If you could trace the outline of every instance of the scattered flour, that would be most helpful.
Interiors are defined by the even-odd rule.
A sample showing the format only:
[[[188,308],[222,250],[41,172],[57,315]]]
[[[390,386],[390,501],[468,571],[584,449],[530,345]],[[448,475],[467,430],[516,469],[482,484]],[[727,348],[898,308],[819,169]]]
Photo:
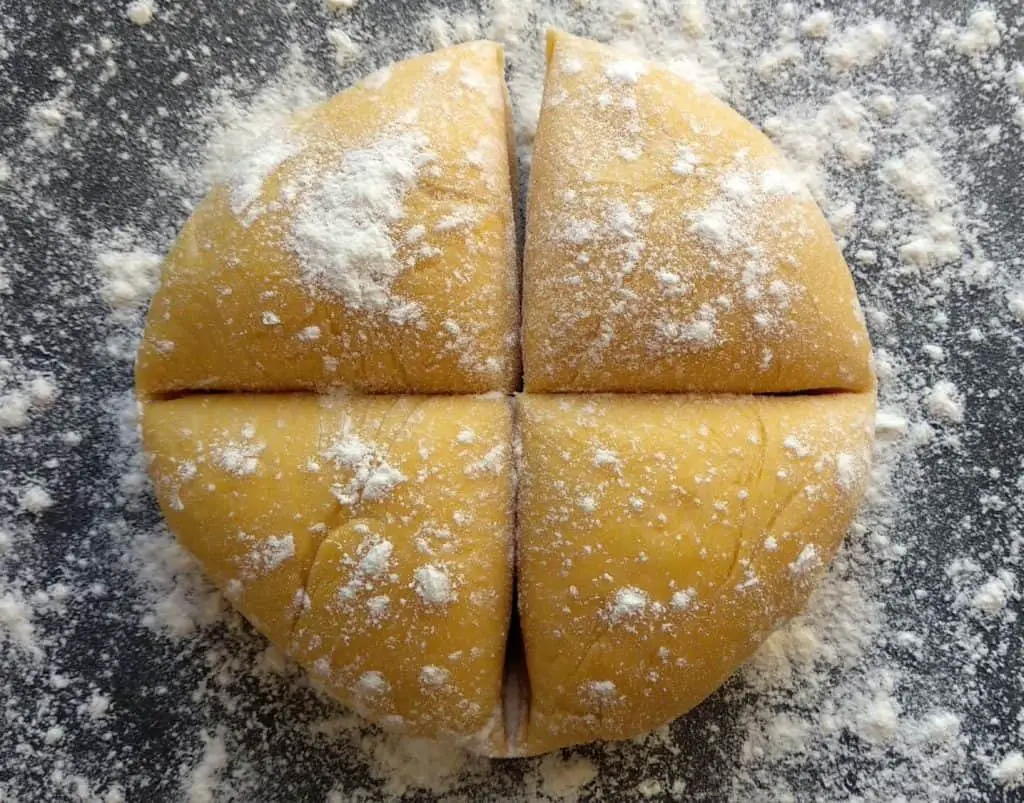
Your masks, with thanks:
[[[0,473],[0,676],[0,798],[125,801],[181,781],[185,798],[369,800],[419,794],[439,799],[622,799],[623,795],[742,800],[993,800],[1024,786],[1020,692],[992,680],[1012,674],[1020,647],[1021,485],[1013,393],[1024,351],[1018,233],[995,212],[1017,183],[1013,160],[1024,124],[1024,81],[1016,7],[995,2],[907,14],[885,3],[783,3],[766,11],[740,1],[490,0],[479,9],[412,11],[412,24],[390,25],[372,0],[289,5],[267,24],[254,9],[234,28],[196,4],[135,2],[98,16],[85,7],[45,59],[21,43],[20,17],[0,11],[0,57],[17,76],[47,74],[48,95],[28,86],[8,97],[15,123],[0,166],[0,238],[13,244],[32,229],[30,248],[6,248],[0,259]],[[481,35],[506,46],[522,181],[527,181],[544,69],[540,30],[549,22],[625,46],[611,79],[630,86],[640,54],[651,53],[730,102],[769,131],[827,212],[854,268],[876,349],[881,398],[870,502],[806,611],[772,636],[740,676],[704,708],[635,744],[570,751],[508,768],[435,744],[382,736],[318,698],[289,662],[261,659],[265,648],[153,516],[138,450],[134,404],[126,397],[139,320],[170,239],[210,184],[225,184],[242,223],[261,213],[261,179],[298,153],[302,143],[272,139],[290,113],[392,58]],[[303,185],[306,220],[292,232],[311,290],[416,323],[393,295],[403,199],[430,160],[431,145],[400,131],[382,160],[375,142],[319,185]],[[343,442],[330,459],[355,478],[335,492],[353,506],[384,497],[407,480],[374,444]],[[181,743],[160,743],[160,764],[122,736],[151,721],[173,722]],[[367,582],[389,579],[385,541],[369,539],[359,570]],[[688,342],[714,337],[715,319],[709,315],[665,331]],[[710,214],[700,225],[713,247],[730,247],[729,234]],[[415,590],[435,600],[455,592],[436,576],[425,576]],[[322,216],[344,210],[353,240],[323,229]],[[614,701],[619,690],[602,684],[582,691],[584,701]],[[254,566],[287,559],[288,543],[282,536]],[[700,168],[692,153],[680,150],[673,170],[682,177]],[[668,603],[681,612],[702,604],[682,589]],[[384,612],[392,599],[374,590],[365,600]],[[37,15],[41,32],[62,10]],[[80,752],[82,743],[100,745],[105,756]]]
[[[185,791],[189,803],[213,803],[218,797],[218,782],[228,763],[228,754],[223,729],[219,729],[212,735],[204,731],[200,735],[203,747],[199,762],[191,770],[186,778]]]
[[[248,226],[265,210],[258,202],[264,182],[283,164],[302,150],[302,140],[283,123],[268,132],[263,132],[252,145],[250,151],[231,166],[226,179],[232,211]]]

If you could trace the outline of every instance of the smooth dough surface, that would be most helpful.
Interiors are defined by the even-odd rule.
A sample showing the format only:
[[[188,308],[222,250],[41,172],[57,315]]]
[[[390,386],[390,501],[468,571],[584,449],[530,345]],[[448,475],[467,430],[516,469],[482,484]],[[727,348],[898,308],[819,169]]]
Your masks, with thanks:
[[[508,156],[509,118],[500,45],[475,42],[392,65],[313,109],[301,112],[283,130],[268,132],[259,151],[238,165],[237,175],[214,188],[189,220],[165,261],[160,287],[151,306],[137,364],[137,389],[146,396],[189,390],[278,391],[342,388],[379,393],[467,393],[514,389],[519,379],[517,285],[511,166]]]
[[[641,734],[684,714],[715,690],[782,621],[798,611],[841,542],[861,500],[868,476],[874,417],[873,393],[795,397],[523,396],[518,400],[522,455],[518,516],[518,600],[531,693],[528,721],[519,736],[522,753],[532,754],[599,739],[622,739]]]
[[[510,397],[521,378],[508,108],[500,46],[479,41],[391,66],[267,135],[265,146],[204,200],[173,247],[147,321],[135,374],[150,474],[169,527],[236,607],[332,696],[392,732],[447,739],[487,755],[530,755],[596,739],[629,739],[680,716],[714,691],[781,621],[797,612],[842,539],[867,485],[875,401],[870,349],[850,276],[823,218],[768,140],[730,109],[664,69],[593,43],[554,33],[531,181],[524,276],[525,395]],[[509,630],[516,587],[520,628]]]
[[[531,171],[524,272],[524,362],[526,391],[718,392],[755,393],[869,389],[873,382],[869,343],[851,277],[824,217],[776,148],[761,132],[723,103],[662,66],[628,56],[608,46],[555,32],[549,36],[549,64]]]
[[[511,403],[509,399],[470,397],[371,398],[231,394],[188,397],[145,404],[142,427],[150,471],[168,525],[237,608],[276,645],[303,665],[331,695],[392,730],[409,734],[451,738],[481,752],[504,751],[500,711],[503,666],[512,595],[512,532]]]

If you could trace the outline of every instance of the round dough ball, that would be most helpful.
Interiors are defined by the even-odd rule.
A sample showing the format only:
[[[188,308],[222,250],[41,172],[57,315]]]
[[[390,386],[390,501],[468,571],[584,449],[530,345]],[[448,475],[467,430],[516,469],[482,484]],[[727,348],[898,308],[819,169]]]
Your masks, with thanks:
[[[629,739],[686,712],[719,687],[781,621],[797,612],[842,539],[865,489],[875,400],[870,348],[848,271],[820,213],[767,140],[731,110],[660,67],[557,32],[549,39],[550,63],[533,168],[524,276],[525,395],[510,399],[520,377],[508,108],[499,46],[476,42],[395,65],[295,118],[202,203],[171,250],[140,348],[137,375],[149,469],[168,524],[240,612],[334,697],[392,732],[448,739],[485,755],[530,755],[597,739]],[[338,384],[354,395],[317,395]],[[520,618],[511,625],[514,587]]]
[[[152,303],[138,357],[136,383],[142,395],[159,395],[196,390],[267,391],[323,390],[334,386],[368,392],[459,393],[514,389],[519,382],[518,305],[508,111],[501,47],[478,41],[393,65],[265,135],[258,151],[238,165],[235,176],[212,190],[185,226],[165,262],[160,288]]]
[[[623,739],[642,734],[685,713],[714,691],[782,621],[798,612],[844,536],[866,487],[873,434],[874,398],[871,393],[795,397],[522,396],[517,407],[522,447],[518,518],[518,599],[531,697],[527,721],[518,735],[518,750],[530,755],[598,739]]]
[[[420,736],[443,736],[482,752],[505,752],[500,704],[506,639],[512,602],[512,523],[511,412],[509,399],[469,397],[323,397],[283,394],[218,394],[146,403],[143,413],[143,436],[159,501],[170,528],[237,608],[276,645],[303,665],[328,693],[390,729]]]
[[[575,391],[776,393],[815,390],[869,390],[873,382],[869,343],[852,280],[826,221],[805,188],[767,137],[726,105],[665,68],[627,56],[610,47],[555,32],[549,35],[549,65],[531,172],[524,273],[524,361],[527,392]]]

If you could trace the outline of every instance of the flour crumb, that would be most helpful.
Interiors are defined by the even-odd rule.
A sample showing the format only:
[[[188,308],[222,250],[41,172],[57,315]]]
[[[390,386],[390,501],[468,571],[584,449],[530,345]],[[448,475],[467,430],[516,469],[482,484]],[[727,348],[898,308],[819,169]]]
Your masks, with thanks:
[[[416,570],[414,574],[414,584],[416,592],[423,601],[431,605],[443,606],[455,602],[456,596],[449,574],[445,568],[432,565],[424,565]]]
[[[991,773],[994,780],[1006,788],[1015,789],[1024,786],[1024,754],[1017,749],[1008,753],[992,768]]]
[[[618,590],[607,612],[607,619],[615,624],[623,620],[642,616],[647,608],[649,599],[646,593],[634,587],[626,587]]]
[[[805,544],[801,551],[795,560],[788,565],[788,569],[791,575],[800,577],[814,571],[822,566],[822,560],[817,546],[813,544]]]
[[[974,9],[970,15],[967,26],[959,35],[956,41],[956,50],[962,54],[976,56],[996,48],[1001,42],[1000,28],[1002,27],[994,9],[982,6]]]
[[[101,251],[94,256],[94,264],[102,282],[100,292],[103,299],[118,315],[135,312],[151,298],[156,288],[162,259],[160,255],[139,249],[129,251],[111,250]]]
[[[576,755],[565,758],[555,753],[546,755],[541,759],[539,768],[541,792],[550,798],[570,803],[579,800],[581,793],[597,776],[598,770],[594,763],[585,757]]]
[[[647,73],[647,67],[644,62],[637,60],[622,59],[610,63],[605,69],[605,75],[613,84],[629,85],[637,83],[640,77]]]
[[[387,497],[400,485],[407,481],[407,477],[396,467],[389,464],[384,450],[372,442],[362,440],[351,431],[351,423],[346,421],[338,438],[323,452],[322,456],[340,468],[351,469],[352,475],[346,484],[339,483],[332,486],[331,491],[340,504],[351,507],[364,502],[380,501]]]
[[[806,37],[817,39],[824,39],[828,37],[834,18],[833,12],[825,10],[819,10],[807,16],[800,24],[800,30]]]
[[[25,512],[35,515],[39,515],[54,506],[55,501],[46,488],[39,485],[31,485],[22,492],[19,504],[20,509]]]
[[[246,557],[247,568],[250,573],[259,576],[265,575],[279,568],[295,556],[295,544],[293,535],[289,533],[281,536],[270,536],[262,541],[255,544]]]
[[[964,419],[964,405],[963,398],[956,386],[950,380],[939,380],[926,395],[925,404],[931,415],[937,419],[954,423],[961,423]]]
[[[977,591],[971,601],[971,605],[977,610],[989,616],[997,616],[1004,611],[1014,594],[1015,586],[1015,577],[1007,571],[998,576],[990,577]]]
[[[693,605],[696,599],[696,589],[691,587],[683,590],[674,592],[670,602],[672,607],[678,611],[685,611],[690,609]]]
[[[32,609],[22,595],[15,591],[9,591],[0,595],[0,644],[8,642],[16,649],[36,661],[43,657],[43,651],[36,638],[36,633],[32,618]]]
[[[398,799],[414,790],[428,790],[432,795],[440,797],[456,785],[459,778],[480,767],[480,759],[475,759],[467,753],[438,741],[384,735],[372,741],[370,749],[370,773],[381,782],[384,795]]]
[[[151,0],[134,0],[126,6],[125,13],[128,19],[134,24],[141,27],[147,25],[152,22],[155,17],[156,11],[155,3]]]
[[[880,693],[875,699],[869,702],[859,716],[859,733],[869,741],[880,745],[893,739],[900,726],[900,710],[896,701],[884,693]]]
[[[420,673],[420,681],[422,685],[433,688],[441,687],[448,683],[450,678],[450,672],[442,667],[430,665],[423,667]]]
[[[355,685],[355,692],[362,697],[371,697],[387,693],[391,688],[390,684],[381,672],[377,671],[369,671],[362,674]]]
[[[343,66],[359,56],[361,51],[360,47],[344,29],[338,28],[332,28],[327,31],[326,37],[334,50],[334,57],[336,65]]]
[[[862,25],[852,27],[835,34],[825,49],[825,57],[835,72],[845,72],[869,66],[880,58],[892,45],[894,36],[892,26],[885,20],[874,20]]]

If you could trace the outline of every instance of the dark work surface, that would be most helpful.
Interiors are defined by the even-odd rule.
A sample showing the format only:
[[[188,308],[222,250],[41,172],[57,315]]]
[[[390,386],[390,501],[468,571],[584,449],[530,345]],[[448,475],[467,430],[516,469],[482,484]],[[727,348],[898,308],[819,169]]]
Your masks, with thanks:
[[[259,676],[246,668],[264,645],[237,619],[205,628],[185,647],[148,629],[127,552],[133,535],[159,524],[154,502],[118,486],[127,467],[111,406],[116,393],[131,388],[131,361],[110,356],[111,342],[130,350],[130,328],[119,332],[97,294],[90,248],[98,232],[131,226],[145,231],[149,242],[168,243],[187,214],[181,194],[163,190],[150,140],[187,160],[197,158],[195,94],[240,77],[257,84],[282,66],[290,42],[300,39],[317,64],[330,65],[325,16],[314,5],[214,0],[167,5],[174,13],[141,30],[124,22],[121,3],[36,0],[0,2],[0,145],[25,182],[0,185],[0,261],[9,274],[12,292],[0,296],[0,356],[54,375],[62,395],[56,407],[24,430],[0,431],[0,527],[19,533],[0,571],[0,592],[47,589],[54,601],[34,606],[47,662],[33,665],[0,637],[0,799],[34,801],[75,799],[77,774],[98,794],[118,783],[129,801],[178,799],[184,771],[199,755],[198,733],[227,723],[233,752],[223,787],[259,801],[323,800],[330,790],[377,789],[361,752],[343,737],[329,739],[302,727],[338,713],[299,680]],[[923,473],[887,532],[892,541],[909,544],[910,557],[893,570],[887,604],[892,628],[923,633],[927,646],[912,663],[922,699],[954,698],[961,683],[968,697],[970,749],[1000,753],[1023,744],[1024,650],[1018,626],[981,628],[977,648],[988,654],[961,678],[963,647],[947,574],[950,559],[969,555],[990,574],[1005,566],[1020,574],[1020,563],[1007,556],[1021,531],[1021,341],[1018,334],[970,343],[962,333],[995,317],[1011,334],[1014,323],[992,289],[963,283],[935,295],[950,322],[938,332],[923,320],[920,283],[876,282],[871,271],[851,262],[862,294],[890,311],[890,327],[873,333],[874,343],[902,357],[914,372],[923,342],[943,345],[949,355],[943,373],[968,393],[968,422],[951,441],[921,450],[913,470]],[[583,799],[632,800],[642,779],[682,780],[687,800],[727,800],[738,737],[734,724],[746,695],[733,686],[670,727],[675,751],[664,745],[581,749],[601,770]],[[1009,130],[1003,149],[955,152],[972,176],[968,203],[988,224],[977,240],[1008,273],[1020,275],[1019,244],[1024,241],[1019,130],[1010,121],[1006,86],[922,63],[916,81],[946,80],[954,126],[977,131],[998,123]],[[841,756],[821,756],[821,774],[808,771],[806,762],[777,767],[800,801],[871,793],[874,768],[903,758],[883,755],[850,735]],[[69,102],[89,125],[65,127],[55,143],[37,152],[23,145],[28,108],[70,85],[52,72],[58,65],[74,75]],[[360,1],[365,38],[396,37],[409,52],[427,47],[421,34],[402,35],[416,3]],[[492,800],[514,795],[536,763],[508,760],[466,790],[467,799]],[[859,3],[855,14],[907,21],[926,11],[963,21],[966,4],[954,2],[903,5]],[[966,760],[961,800],[1024,800],[1024,796],[994,785],[984,760]],[[107,34],[115,40],[118,73],[101,83],[102,56],[76,73],[74,50]],[[16,512],[18,492],[30,481],[44,481],[59,503],[37,519]],[[111,695],[111,711],[100,723],[83,716],[79,707],[91,683]],[[340,74],[323,65],[323,82],[338,87],[377,64],[367,57]],[[779,4],[755,3],[754,16],[770,29]],[[797,81],[776,93],[781,107],[810,89]],[[67,731],[58,745],[46,745],[41,733],[58,721]],[[1010,21],[1019,13],[1015,0],[992,4]],[[82,435],[81,445],[69,449],[59,439],[69,429]],[[860,203],[870,206],[877,188],[865,184]],[[74,679],[65,690],[51,680],[54,671]],[[191,78],[178,88],[170,80],[182,70]],[[860,247],[854,234],[846,253]],[[850,4],[830,3],[841,14]]]

